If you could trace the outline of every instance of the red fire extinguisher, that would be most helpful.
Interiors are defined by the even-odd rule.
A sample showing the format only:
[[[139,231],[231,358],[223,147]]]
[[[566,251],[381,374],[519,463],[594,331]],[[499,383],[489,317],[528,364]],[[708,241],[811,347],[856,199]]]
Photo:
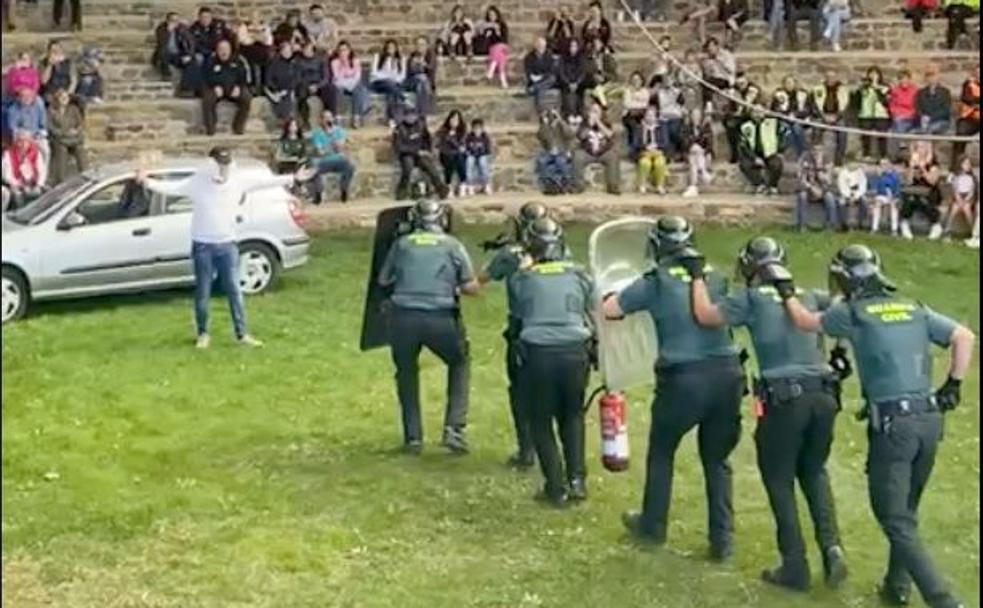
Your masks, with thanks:
[[[602,450],[602,463],[605,469],[612,472],[620,472],[629,469],[629,445],[627,421],[627,403],[622,392],[610,392],[603,388],[604,392],[599,401],[599,408]]]

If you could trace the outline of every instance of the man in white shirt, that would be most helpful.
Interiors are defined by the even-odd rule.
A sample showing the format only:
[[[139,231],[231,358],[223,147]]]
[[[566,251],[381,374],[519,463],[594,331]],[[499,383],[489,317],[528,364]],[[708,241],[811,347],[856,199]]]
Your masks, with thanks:
[[[198,171],[186,179],[178,181],[165,181],[148,178],[143,168],[137,171],[135,181],[148,189],[167,195],[181,195],[190,199],[192,206],[191,236],[192,242],[192,258],[196,283],[194,305],[197,336],[196,348],[209,347],[208,320],[208,306],[213,278],[217,274],[219,282],[228,299],[236,339],[239,344],[246,346],[261,346],[261,342],[248,334],[246,330],[244,306],[238,278],[237,216],[244,197],[249,191],[288,185],[294,182],[307,180],[309,172],[303,169],[292,175],[268,177],[259,181],[251,180],[242,175],[233,175],[234,168],[229,150],[223,146],[216,146],[209,154],[216,164]]]
[[[838,198],[837,203],[841,228],[844,232],[849,229],[849,209],[852,205],[858,207],[856,227],[861,228],[866,221],[867,211],[866,195],[868,187],[868,179],[862,166],[852,162],[849,166],[840,170],[837,177]]]

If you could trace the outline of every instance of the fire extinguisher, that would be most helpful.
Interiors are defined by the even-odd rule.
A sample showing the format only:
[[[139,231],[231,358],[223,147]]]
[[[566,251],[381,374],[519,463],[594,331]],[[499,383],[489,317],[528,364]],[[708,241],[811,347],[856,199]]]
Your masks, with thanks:
[[[627,421],[627,403],[623,393],[609,391],[604,387],[599,387],[588,402],[588,406],[599,392],[604,392],[599,401],[599,410],[602,452],[602,463],[605,469],[611,472],[621,472],[629,469],[629,445]]]

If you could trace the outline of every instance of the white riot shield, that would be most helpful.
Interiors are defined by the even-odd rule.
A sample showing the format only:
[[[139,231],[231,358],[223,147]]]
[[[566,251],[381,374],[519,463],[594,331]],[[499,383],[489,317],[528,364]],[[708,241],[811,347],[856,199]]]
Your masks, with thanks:
[[[599,369],[608,391],[621,391],[653,381],[653,368],[657,353],[657,343],[652,319],[647,310],[631,314],[619,321],[607,321],[599,310],[600,298],[607,293],[620,291],[640,277],[651,266],[647,254],[647,235],[657,220],[642,218],[625,218],[604,223],[593,231],[589,243],[590,268],[597,287],[598,300],[595,315],[598,338]]]

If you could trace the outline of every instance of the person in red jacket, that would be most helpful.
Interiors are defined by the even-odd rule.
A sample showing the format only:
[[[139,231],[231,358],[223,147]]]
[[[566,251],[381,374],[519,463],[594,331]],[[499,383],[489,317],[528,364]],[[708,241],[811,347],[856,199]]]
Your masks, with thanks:
[[[899,73],[899,82],[890,88],[888,95],[888,109],[892,122],[892,133],[908,133],[918,129],[919,121],[916,109],[915,101],[919,88],[913,81],[911,71],[903,68]],[[897,159],[899,150],[899,139],[889,139],[889,157]]]
[[[911,20],[914,32],[918,33],[922,31],[923,27],[923,20],[932,15],[938,10],[938,0],[906,0],[904,12],[907,18]]]
[[[956,124],[956,134],[962,136],[978,135],[980,131],[980,67],[978,63],[969,73],[967,80],[963,84],[960,99],[958,118]],[[953,143],[953,151],[951,160],[953,172],[958,168],[959,160],[964,156],[967,142],[957,141]]]

